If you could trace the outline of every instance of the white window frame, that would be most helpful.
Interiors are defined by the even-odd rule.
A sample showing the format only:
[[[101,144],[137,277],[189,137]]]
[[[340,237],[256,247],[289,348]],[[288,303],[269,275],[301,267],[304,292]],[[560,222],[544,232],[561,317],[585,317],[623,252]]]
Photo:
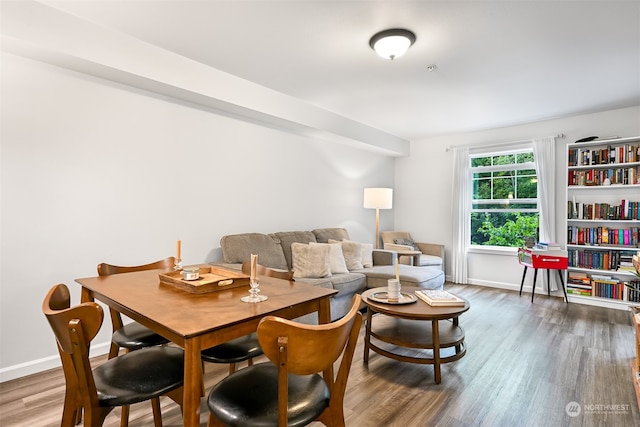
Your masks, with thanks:
[[[506,165],[474,166],[470,166],[474,158],[514,155],[525,153],[530,153],[535,156],[534,150],[532,146],[524,147],[521,145],[517,148],[506,147],[474,151],[470,151],[468,158],[469,165],[472,182],[471,191],[469,195],[470,201],[468,216],[469,223],[471,223],[471,216],[475,213],[513,213],[517,212],[526,213],[536,213],[540,214],[539,198],[537,193],[536,198],[517,198],[517,186],[513,199],[474,199],[474,185],[476,180],[473,176],[478,173],[524,170],[532,170],[536,171],[536,180],[538,177],[535,162],[517,163]],[[507,246],[483,245],[474,244],[471,240],[473,232],[469,234],[468,245],[468,249],[477,249],[481,248],[487,250],[504,249],[513,250],[513,247]],[[479,208],[473,206],[482,205],[494,205],[496,204],[509,205],[509,208]],[[515,208],[518,204],[528,205],[535,204],[536,208]],[[491,179],[501,179],[492,177]]]

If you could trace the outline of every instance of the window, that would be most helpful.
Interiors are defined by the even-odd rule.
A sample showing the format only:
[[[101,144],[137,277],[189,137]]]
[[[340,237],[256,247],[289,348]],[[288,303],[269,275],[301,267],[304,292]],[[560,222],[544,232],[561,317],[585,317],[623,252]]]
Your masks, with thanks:
[[[471,245],[514,247],[523,246],[525,237],[532,236],[536,237],[539,225],[539,216],[537,180],[533,149],[522,149],[469,155],[472,176],[471,225]]]

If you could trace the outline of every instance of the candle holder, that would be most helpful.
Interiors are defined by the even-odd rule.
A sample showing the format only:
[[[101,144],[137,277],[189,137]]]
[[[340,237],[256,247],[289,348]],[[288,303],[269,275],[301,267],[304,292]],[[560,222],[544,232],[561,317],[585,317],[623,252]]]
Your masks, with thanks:
[[[268,297],[264,295],[259,295],[260,292],[259,287],[259,278],[251,278],[250,281],[250,286],[249,295],[241,298],[241,301],[251,303],[255,303],[264,301],[268,299]]]
[[[176,258],[174,262],[174,271],[180,271],[183,269],[182,266],[182,261],[180,258]]]

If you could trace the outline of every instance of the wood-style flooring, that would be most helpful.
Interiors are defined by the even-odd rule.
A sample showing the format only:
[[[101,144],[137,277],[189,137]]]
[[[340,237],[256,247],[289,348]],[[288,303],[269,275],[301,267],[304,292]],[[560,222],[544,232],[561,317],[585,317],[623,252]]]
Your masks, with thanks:
[[[363,365],[363,343],[362,334],[353,362],[345,400],[346,423],[348,427],[384,427],[469,426],[498,427],[611,426],[640,426],[640,415],[632,381],[630,360],[634,357],[635,346],[630,312],[566,303],[559,298],[536,295],[532,305],[529,294],[519,297],[517,292],[479,287],[447,284],[445,288],[468,299],[472,308],[459,319],[466,333],[467,353],[462,359],[442,366],[442,384],[434,384],[433,366],[402,363],[372,353],[368,366]],[[64,381],[61,370],[57,369],[0,384],[0,427],[18,426],[41,427],[58,426],[62,407]],[[153,425],[149,403],[132,406],[130,422],[131,427]],[[171,400],[162,399],[164,426],[181,426],[182,420],[179,409]],[[227,374],[227,366],[207,364],[205,384],[208,389]],[[104,426],[119,426],[119,411],[113,411]],[[203,399],[201,425],[206,425],[207,409]]]

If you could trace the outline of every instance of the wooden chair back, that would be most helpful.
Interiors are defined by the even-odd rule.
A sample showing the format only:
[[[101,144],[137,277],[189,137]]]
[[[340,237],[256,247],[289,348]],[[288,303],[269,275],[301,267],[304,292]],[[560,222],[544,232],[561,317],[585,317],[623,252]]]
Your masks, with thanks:
[[[294,272],[290,271],[278,270],[263,266],[264,265],[257,264],[256,271],[257,276],[266,276],[285,280],[294,281],[293,276]],[[250,274],[251,270],[250,261],[245,261],[242,265],[242,272],[245,274]]]
[[[97,268],[98,276],[107,276],[117,274],[140,271],[158,269],[172,269],[175,264],[175,257],[171,256],[164,259],[143,265],[131,266],[121,266],[104,263],[97,264]],[[110,317],[112,326],[112,334],[123,327],[122,315],[116,310],[112,308],[109,308]],[[109,354],[110,359],[116,356],[120,350],[117,344],[112,343]]]
[[[89,358],[89,348],[91,340],[96,336],[103,322],[103,310],[96,302],[87,302],[74,307],[70,307],[70,295],[67,285],[59,284],[52,287],[43,301],[42,310],[48,321],[55,335],[66,381],[65,403],[61,425],[65,426],[77,424],[82,406],[87,410],[98,407],[98,397]]]
[[[363,317],[359,311],[362,296],[356,295],[353,299],[351,309],[343,318],[332,323],[316,325],[308,325],[273,316],[264,317],[259,324],[257,332],[260,344],[266,356],[279,367],[278,394],[279,426],[287,426],[288,374],[307,375],[322,372],[330,392],[330,406],[317,418],[326,425],[344,425],[343,404],[347,381]],[[337,375],[333,376],[333,365],[342,356]]]
[[[134,266],[120,266],[103,263],[98,264],[97,271],[99,276],[105,276],[123,273],[157,269],[169,269],[174,267],[175,261],[175,257],[171,256],[161,260],[147,264]]]

